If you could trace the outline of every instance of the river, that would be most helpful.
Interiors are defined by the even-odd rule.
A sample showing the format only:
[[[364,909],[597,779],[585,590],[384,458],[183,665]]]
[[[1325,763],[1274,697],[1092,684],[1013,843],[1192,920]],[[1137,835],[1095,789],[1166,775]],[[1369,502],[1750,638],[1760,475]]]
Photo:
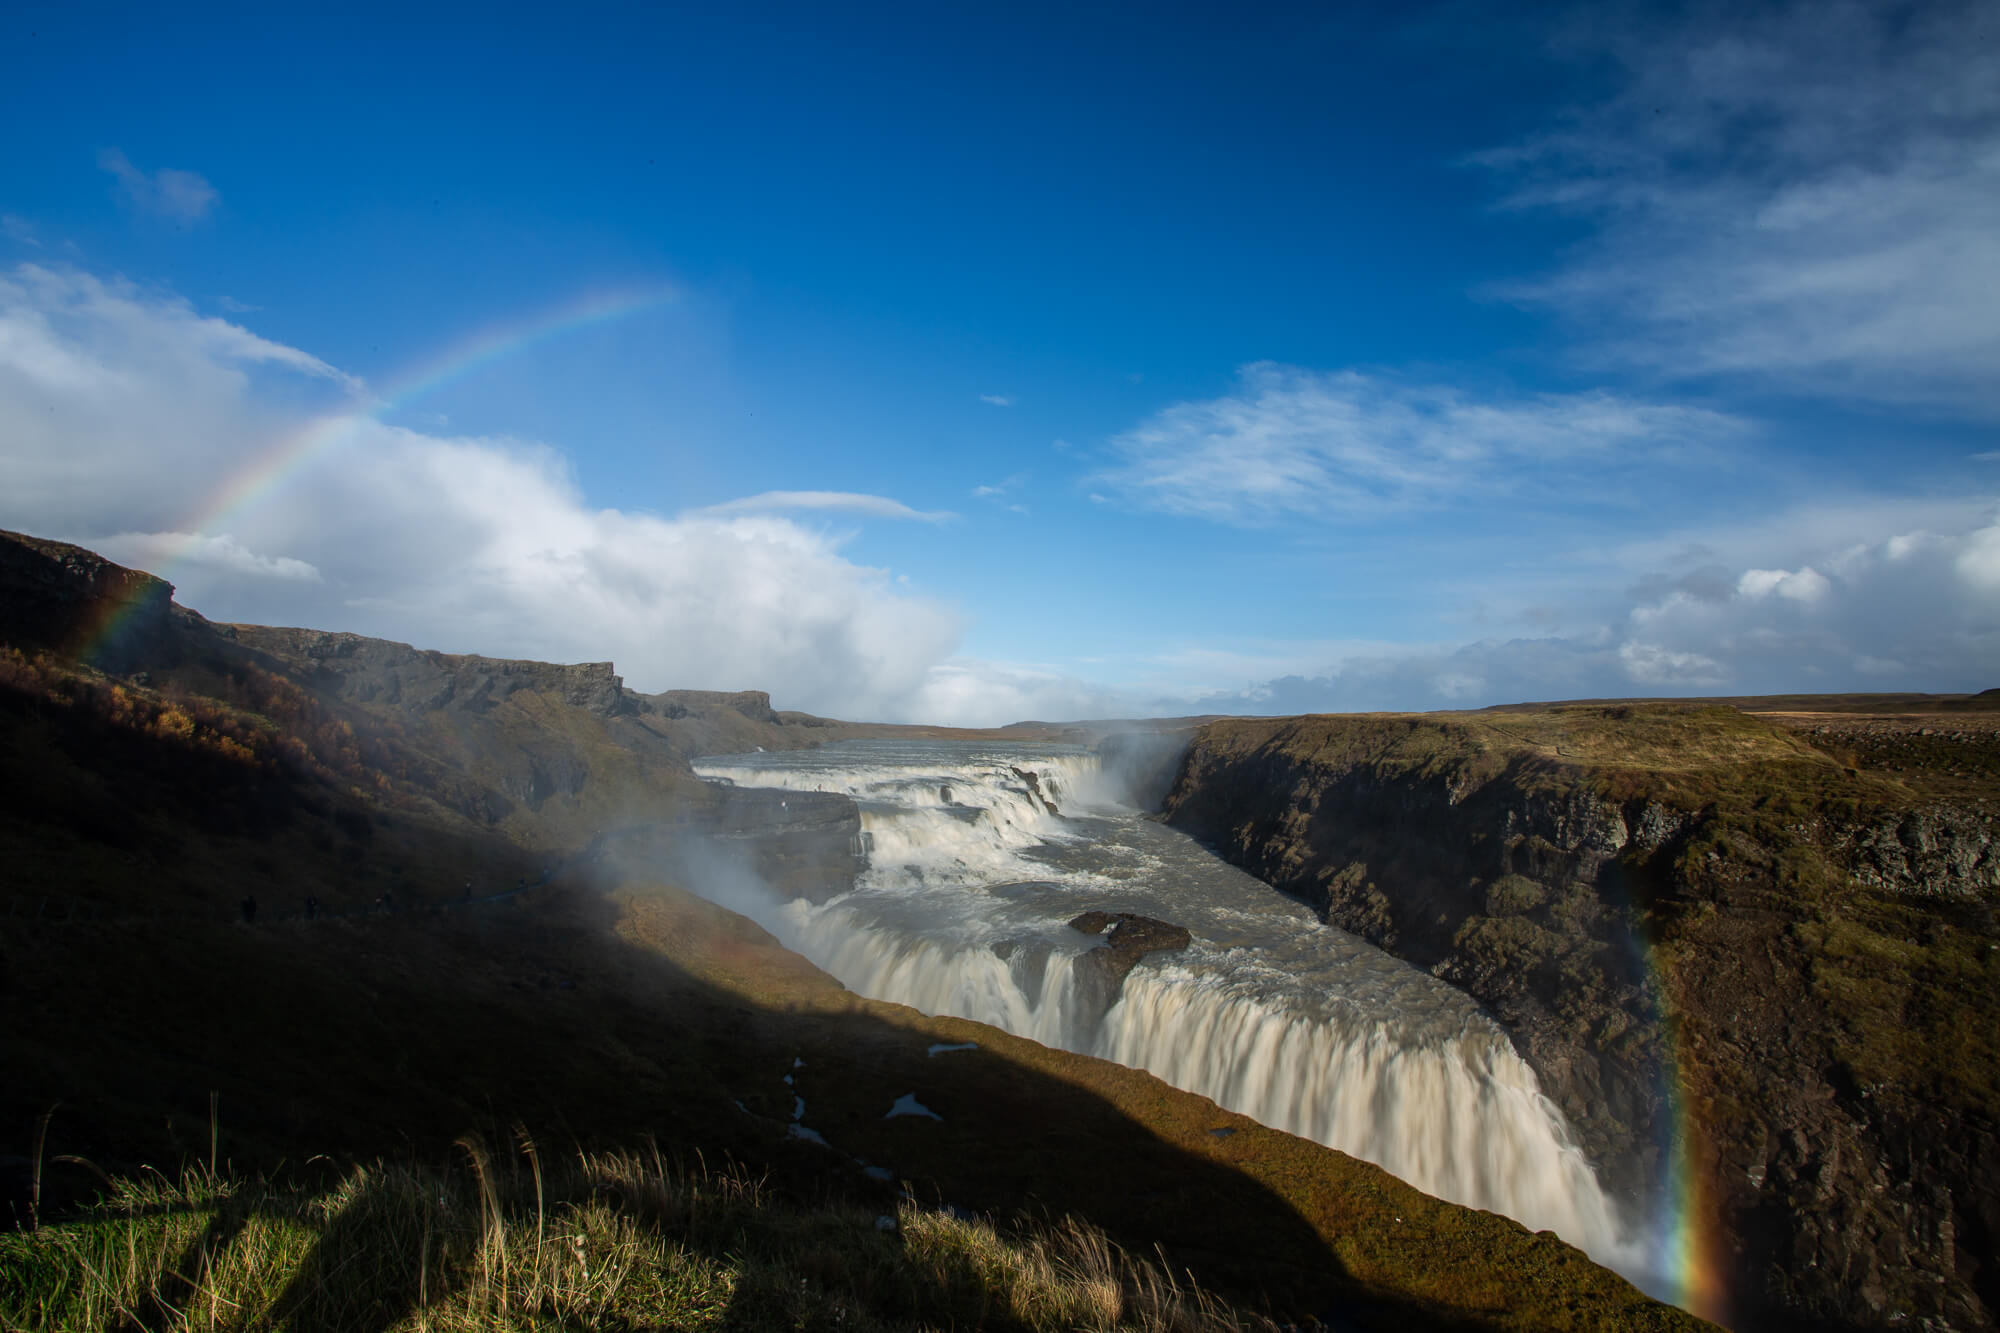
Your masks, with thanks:
[[[1041,1042],[1134,1066],[1262,1122],[1375,1163],[1425,1192],[1552,1231],[1649,1288],[1651,1244],[1606,1194],[1558,1112],[1498,1026],[1463,993],[1343,931],[1142,812],[1090,750],[1072,746],[871,739],[800,751],[707,757],[694,765],[702,777],[747,786],[847,793],[859,806],[868,861],[854,891],[817,906],[803,900],[756,905],[753,914],[789,946],[859,993],[980,1021]],[[1072,960],[1102,942],[1067,925],[1088,909],[1139,914],[1186,926],[1194,940],[1182,953],[1151,955],[1133,970],[1108,1012],[1088,1012],[1073,988]]]

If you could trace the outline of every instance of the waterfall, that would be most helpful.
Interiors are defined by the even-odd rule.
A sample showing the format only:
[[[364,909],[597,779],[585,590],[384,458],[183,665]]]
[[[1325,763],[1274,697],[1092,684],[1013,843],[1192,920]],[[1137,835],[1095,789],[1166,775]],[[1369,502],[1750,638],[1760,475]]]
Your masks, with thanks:
[[[1042,1043],[1132,1065],[1252,1118],[1375,1163],[1427,1193],[1554,1231],[1606,1263],[1639,1276],[1648,1248],[1628,1231],[1553,1104],[1502,1032],[1461,993],[1335,929],[1171,831],[1123,807],[1088,753],[1042,748],[875,741],[792,755],[753,755],[700,761],[697,772],[750,785],[847,792],[859,803],[869,863],[856,892],[823,905],[789,901],[764,920],[782,940],[855,991],[929,1012],[975,1019]],[[1131,911],[1187,925],[1197,942],[1182,954],[1154,955],[1135,969],[1102,1019],[1077,1013],[1072,986],[1074,958],[1101,941],[1067,927],[1069,918],[1091,908]]]

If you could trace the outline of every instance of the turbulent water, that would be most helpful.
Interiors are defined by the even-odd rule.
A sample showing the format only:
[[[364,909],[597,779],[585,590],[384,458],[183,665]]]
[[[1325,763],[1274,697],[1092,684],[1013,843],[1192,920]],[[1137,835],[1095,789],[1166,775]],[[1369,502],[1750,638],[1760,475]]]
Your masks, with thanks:
[[[865,740],[805,751],[712,757],[695,764],[702,776],[739,785],[844,792],[859,804],[869,863],[855,890],[823,905],[766,902],[754,913],[785,942],[856,991],[931,1012],[972,1018],[1041,1042],[1136,1066],[1248,1116],[1376,1163],[1424,1191],[1553,1231],[1604,1262],[1643,1279],[1647,1247],[1625,1227],[1554,1107],[1499,1029],[1462,993],[1340,930],[1133,808],[1091,752],[1074,747]],[[1074,958],[1101,941],[1066,924],[1089,909],[1137,913],[1187,926],[1195,942],[1181,954],[1152,954],[1127,977],[1121,996],[1103,1015],[1081,1011],[1072,984]]]

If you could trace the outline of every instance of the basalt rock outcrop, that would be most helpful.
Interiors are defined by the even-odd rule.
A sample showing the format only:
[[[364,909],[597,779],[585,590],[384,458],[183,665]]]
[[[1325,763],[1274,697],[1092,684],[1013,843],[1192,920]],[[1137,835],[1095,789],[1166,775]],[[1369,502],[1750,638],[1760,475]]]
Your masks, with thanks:
[[[1729,710],[1673,706],[1218,722],[1200,729],[1165,806],[1165,817],[1259,877],[1317,907],[1327,920],[1460,985],[1497,1016],[1610,1183],[1641,1212],[1659,1205],[1670,1173],[1691,1174],[1700,1203],[1690,1221],[1724,1287],[1723,1312],[1736,1327],[1995,1327],[2000,1317],[2000,932],[1995,925],[2000,794],[1964,786],[1979,756],[1956,755],[1932,792],[1812,745],[1810,736]]]
[[[146,660],[170,662],[182,659],[176,617],[201,619],[172,605],[173,585],[153,575],[119,566],[82,547],[0,530],[0,641],[84,656],[102,669],[121,673]]]
[[[541,693],[604,718],[632,711],[621,681],[610,662],[559,664],[443,653],[349,633],[242,625],[223,626],[242,645],[296,662],[311,673],[312,684],[345,697],[416,713],[447,711],[476,714],[488,711],[521,690]]]
[[[1184,950],[1191,942],[1190,932],[1184,927],[1140,915],[1093,910],[1079,915],[1068,924],[1087,935],[1105,935],[1104,942],[1080,955],[1073,964],[1073,986],[1079,1020],[1086,1028],[1095,1028],[1119,997],[1126,977],[1148,954]]]

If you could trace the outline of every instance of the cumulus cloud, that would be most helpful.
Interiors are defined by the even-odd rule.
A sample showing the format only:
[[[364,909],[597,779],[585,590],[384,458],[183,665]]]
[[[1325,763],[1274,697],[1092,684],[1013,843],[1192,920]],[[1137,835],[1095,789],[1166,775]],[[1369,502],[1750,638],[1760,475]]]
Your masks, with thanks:
[[[1711,6],[1622,30],[1601,21],[1569,53],[1610,62],[1623,73],[1617,92],[1547,131],[1478,157],[1511,184],[1506,206],[1579,215],[1597,231],[1555,272],[1495,291],[1566,312],[1589,328],[1593,352],[1675,374],[1740,376],[1807,391],[2000,410],[2000,217],[2000,63],[1994,58],[1991,8],[1980,0],[1943,0],[1918,6],[1794,2],[1775,6]]]
[[[1729,672],[1718,661],[1699,653],[1667,649],[1657,644],[1629,639],[1618,647],[1618,659],[1626,677],[1638,685],[1663,687],[1716,686],[1728,681]]]
[[[1828,580],[1807,565],[1797,571],[1755,569],[1747,570],[1738,579],[1737,593],[1746,598],[1777,596],[1809,604],[1823,601],[1832,589]]]
[[[1435,506],[1471,496],[1522,493],[1555,481],[1539,465],[1561,463],[1560,485],[1566,493],[1617,468],[1707,456],[1713,446],[1745,436],[1746,423],[1713,410],[1638,401],[1606,391],[1484,399],[1453,386],[1343,371],[1323,372],[1259,362],[1241,369],[1237,391],[1219,398],[1170,406],[1109,442],[1115,463],[1090,479],[1135,506],[1235,523],[1261,523],[1278,517]]]
[[[162,168],[149,173],[135,166],[121,149],[108,148],[99,152],[99,165],[116,179],[120,195],[136,210],[182,223],[196,222],[208,214],[219,198],[219,193],[208,180],[196,173],[175,168]]]
[[[1988,594],[2000,593],[2000,524],[1980,530],[1959,546],[1953,557],[1953,569],[1968,586]]]
[[[703,508],[696,513],[713,517],[743,514],[757,514],[799,511],[826,511],[867,517],[942,523],[952,521],[957,516],[949,511],[920,511],[891,498],[861,493],[821,491],[771,491]]]
[[[0,490],[0,525],[81,542],[150,568],[177,583],[179,600],[214,617],[354,630],[448,650],[571,661],[613,659],[635,688],[767,688],[785,705],[846,716],[996,724],[1015,706],[1057,713],[1084,688],[1053,674],[985,666],[956,657],[962,617],[950,605],[902,591],[892,573],[850,560],[839,537],[760,509],[798,508],[899,517],[931,517],[880,497],[805,492],[670,518],[587,505],[561,452],[531,441],[447,436],[385,425],[354,409],[349,378],[310,355],[192,313],[180,299],[82,275],[25,267],[0,278],[0,458],[10,482]]]

